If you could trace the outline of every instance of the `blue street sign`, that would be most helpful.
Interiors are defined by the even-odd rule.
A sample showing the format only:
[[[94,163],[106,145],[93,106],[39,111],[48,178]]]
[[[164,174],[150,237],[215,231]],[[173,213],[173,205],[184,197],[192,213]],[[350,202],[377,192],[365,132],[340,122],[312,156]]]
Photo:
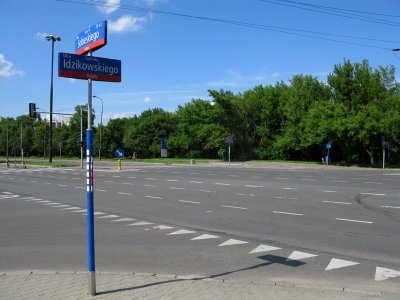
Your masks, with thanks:
[[[91,56],[84,56],[60,52],[59,54],[58,69],[59,77],[65,77],[79,79],[91,79],[95,81],[121,82],[121,61],[117,60],[104,58]]]
[[[116,158],[123,158],[124,156],[124,150],[120,148],[119,148],[115,150],[115,154]]]
[[[329,143],[326,144],[326,149],[331,149],[331,144]]]
[[[102,47],[107,44],[107,21],[103,21],[89,27],[89,28],[78,34],[75,38],[75,54],[79,55],[86,54],[87,52],[96,50]]]
[[[232,136],[228,136],[227,138],[227,142],[230,144],[233,143],[233,137]]]
[[[161,149],[167,149],[167,140],[164,136],[164,138],[162,138],[161,143]]]

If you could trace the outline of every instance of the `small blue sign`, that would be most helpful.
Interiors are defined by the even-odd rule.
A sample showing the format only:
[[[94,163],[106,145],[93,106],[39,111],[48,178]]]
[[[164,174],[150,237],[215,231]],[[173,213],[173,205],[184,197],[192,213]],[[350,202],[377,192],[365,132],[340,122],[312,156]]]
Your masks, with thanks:
[[[75,54],[79,55],[86,54],[87,52],[96,50],[102,47],[107,44],[107,21],[103,21],[89,27],[89,28],[78,34],[75,38]]]
[[[326,144],[326,149],[331,149],[331,144],[329,143]]]
[[[59,57],[58,66],[58,73],[59,77],[65,77],[79,79],[91,79],[95,81],[121,82],[121,61],[117,60],[104,58],[91,56],[84,56],[60,52],[58,56]]]
[[[161,149],[167,149],[167,138],[163,137],[165,138],[162,138],[161,143]]]
[[[115,150],[115,154],[116,158],[120,158],[119,159],[124,157],[124,150],[120,148],[119,148]]]
[[[232,142],[233,144],[233,137],[232,136],[228,136],[227,138],[227,142],[231,144]]]

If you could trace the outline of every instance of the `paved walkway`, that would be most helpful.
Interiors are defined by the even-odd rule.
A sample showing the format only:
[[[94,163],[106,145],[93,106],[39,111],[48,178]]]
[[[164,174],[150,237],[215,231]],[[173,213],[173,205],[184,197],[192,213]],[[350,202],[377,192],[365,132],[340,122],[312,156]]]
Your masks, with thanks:
[[[373,293],[346,289],[322,287],[313,287],[312,284],[301,286],[285,282],[256,283],[209,279],[193,279],[176,276],[166,276],[142,274],[112,273],[97,273],[97,296],[88,296],[88,273],[64,273],[40,271],[34,272],[0,272],[0,298],[4,300],[13,299],[175,299],[210,299],[214,300],[221,299],[277,299],[281,300],[290,299],[305,299],[309,300],[332,299],[399,299],[398,294]]]

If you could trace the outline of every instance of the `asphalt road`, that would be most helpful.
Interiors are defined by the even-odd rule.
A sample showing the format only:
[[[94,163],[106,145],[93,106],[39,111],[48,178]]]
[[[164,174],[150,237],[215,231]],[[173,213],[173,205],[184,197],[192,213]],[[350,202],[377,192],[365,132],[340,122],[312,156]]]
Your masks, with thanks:
[[[393,171],[362,169],[267,165],[262,167],[226,166],[129,165],[120,172],[98,162],[95,166],[95,221],[97,270],[173,274],[197,274],[205,276],[254,280],[284,279],[382,287],[399,287],[400,281],[400,195],[398,191],[400,173]],[[86,174],[79,168],[58,170],[34,168],[22,169],[7,169],[0,166],[0,270],[86,270]]]

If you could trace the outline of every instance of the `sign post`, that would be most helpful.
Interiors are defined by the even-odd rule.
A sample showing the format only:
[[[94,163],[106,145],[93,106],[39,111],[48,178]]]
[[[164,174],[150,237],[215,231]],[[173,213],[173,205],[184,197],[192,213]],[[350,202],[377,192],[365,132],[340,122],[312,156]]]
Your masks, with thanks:
[[[326,161],[327,167],[329,164],[329,152],[331,148],[331,144],[329,143],[327,143],[326,146],[327,152]]]
[[[227,138],[228,146],[228,162],[230,166],[231,156],[231,145],[233,142],[233,138],[232,136],[228,136]]]
[[[161,157],[163,158],[167,158],[167,138],[163,137],[161,140]]]
[[[118,157],[118,171],[121,171],[122,169],[121,158],[125,157],[124,156],[124,150],[120,148],[119,148],[115,150],[115,155],[117,159]]]

